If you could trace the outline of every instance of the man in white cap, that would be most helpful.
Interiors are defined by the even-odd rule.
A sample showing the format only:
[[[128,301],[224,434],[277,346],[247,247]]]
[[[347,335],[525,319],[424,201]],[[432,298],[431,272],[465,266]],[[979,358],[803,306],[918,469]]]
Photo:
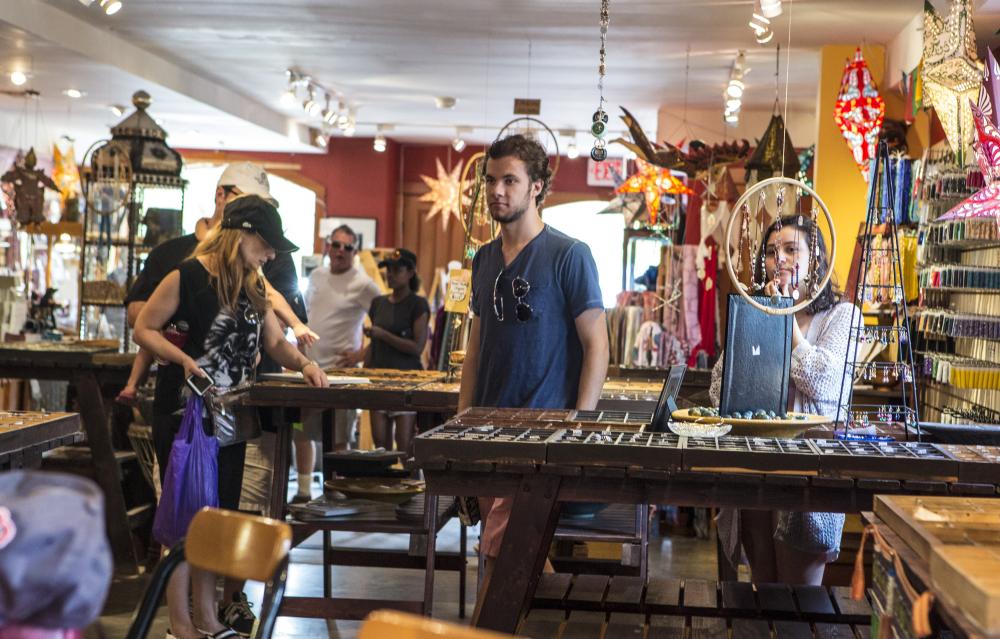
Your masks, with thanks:
[[[209,231],[221,223],[226,204],[242,195],[257,195],[277,207],[278,203],[270,194],[268,176],[261,166],[248,162],[237,162],[227,166],[220,177],[215,194],[215,211],[211,218],[199,220],[194,233],[163,242],[151,251],[126,298],[127,318],[131,327],[144,305],[161,281],[188,256]],[[280,321],[292,329],[299,344],[305,346],[313,344],[319,337],[306,325],[305,305],[298,287],[298,280],[294,264],[288,253],[278,253],[275,259],[268,261],[263,268],[268,300]],[[281,417],[263,409],[260,413],[263,436],[259,439],[248,442],[240,509],[262,512],[268,502],[273,462],[275,419]],[[255,621],[239,582],[227,582],[219,621],[248,637]],[[136,358],[128,384],[119,396],[119,401],[134,401],[136,389],[145,379],[152,361],[150,353],[140,350]],[[257,371],[281,371],[280,367],[265,357]]]

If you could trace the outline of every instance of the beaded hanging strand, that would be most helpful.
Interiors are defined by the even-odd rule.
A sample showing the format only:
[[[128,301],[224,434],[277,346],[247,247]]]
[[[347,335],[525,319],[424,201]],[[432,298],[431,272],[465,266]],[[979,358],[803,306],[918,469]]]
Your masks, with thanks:
[[[599,103],[598,109],[593,114],[590,129],[595,139],[589,156],[596,162],[604,161],[607,157],[606,142],[603,138],[606,132],[609,117],[604,109],[605,99],[603,94],[606,71],[606,45],[609,22],[609,0],[602,0],[600,16],[600,36],[601,42],[599,54],[599,75],[598,79]]]

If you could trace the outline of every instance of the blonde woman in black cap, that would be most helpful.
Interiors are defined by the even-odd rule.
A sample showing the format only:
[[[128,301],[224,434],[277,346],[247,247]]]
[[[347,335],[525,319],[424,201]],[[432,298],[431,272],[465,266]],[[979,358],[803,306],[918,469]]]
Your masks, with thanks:
[[[161,468],[167,468],[173,436],[180,427],[186,378],[209,378],[217,388],[230,388],[250,381],[262,347],[283,368],[300,371],[310,386],[327,386],[326,373],[287,342],[268,303],[260,269],[278,253],[295,251],[296,247],[284,237],[277,209],[257,195],[247,195],[226,204],[222,223],[198,244],[191,258],[183,262],[159,284],[137,318],[135,340],[169,365],[160,368],[154,403],[153,437],[156,456]],[[171,630],[167,637],[190,639],[235,637],[237,633],[221,624],[217,618],[214,575],[185,568],[176,570],[168,586],[167,599]],[[234,509],[239,506],[246,442],[220,447],[218,456],[219,506]],[[170,322],[188,324],[187,340],[180,348],[166,339],[161,330]],[[189,576],[192,589],[192,613],[188,608]]]
[[[416,254],[400,247],[378,265],[386,270],[386,283],[392,290],[390,294],[374,298],[369,311],[372,326],[364,331],[372,339],[365,354],[365,367],[406,370],[423,369],[421,358],[427,340],[429,312],[429,305],[424,297],[416,295],[421,286],[416,270]],[[416,424],[416,413],[403,411],[371,411],[372,436],[376,446],[391,450],[394,438],[398,450],[410,453]]]

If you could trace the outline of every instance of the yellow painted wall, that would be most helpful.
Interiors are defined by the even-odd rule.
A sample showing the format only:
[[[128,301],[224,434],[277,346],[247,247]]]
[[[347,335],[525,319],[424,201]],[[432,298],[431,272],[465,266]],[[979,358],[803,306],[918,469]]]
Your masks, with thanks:
[[[821,48],[820,65],[820,81],[817,117],[818,125],[814,177],[815,189],[830,210],[837,238],[837,246],[834,264],[837,280],[842,287],[847,280],[859,226],[864,220],[867,202],[867,185],[844,138],[834,122],[833,113],[846,61],[853,56],[857,45],[828,45]],[[885,56],[883,46],[865,46],[863,52],[877,87],[881,90]]]

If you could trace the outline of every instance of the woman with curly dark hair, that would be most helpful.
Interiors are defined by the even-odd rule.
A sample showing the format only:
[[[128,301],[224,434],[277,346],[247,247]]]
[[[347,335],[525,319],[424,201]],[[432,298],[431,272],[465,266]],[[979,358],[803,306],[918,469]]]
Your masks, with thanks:
[[[841,513],[795,513],[728,509],[719,513],[719,535],[730,560],[738,559],[741,541],[748,558],[754,583],[779,582],[801,584],[821,584],[826,564],[838,557],[844,517]],[[844,300],[831,280],[808,306],[794,315],[787,410],[816,414],[836,419],[839,405],[847,401],[849,386],[842,384],[845,362],[851,350],[851,324],[856,308]],[[803,216],[786,216],[772,223],[765,232],[761,251],[757,256],[757,271],[765,277],[763,295],[789,297],[810,296],[814,284],[823,280],[830,267],[824,238],[812,220]],[[713,371],[710,395],[717,405],[719,400],[723,363],[721,356]],[[810,259],[810,251],[815,251],[815,260]]]

